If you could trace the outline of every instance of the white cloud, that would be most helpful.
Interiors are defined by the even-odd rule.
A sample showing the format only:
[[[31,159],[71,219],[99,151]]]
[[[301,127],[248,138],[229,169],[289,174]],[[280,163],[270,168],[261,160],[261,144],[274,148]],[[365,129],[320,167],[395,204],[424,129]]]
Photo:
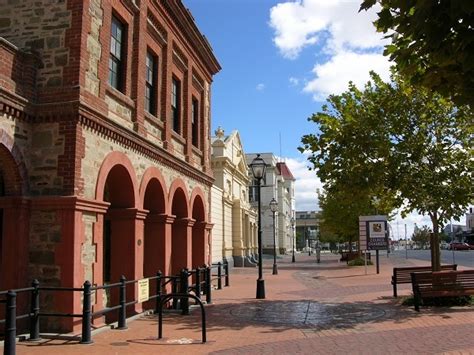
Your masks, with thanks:
[[[328,61],[322,64],[316,64],[312,70],[316,77],[305,85],[303,91],[311,93],[316,101],[323,101],[330,94],[339,94],[347,90],[349,81],[354,82],[359,89],[370,79],[369,72],[373,70],[381,76],[382,80],[389,80],[390,68],[389,62],[382,54],[372,53],[360,54],[348,51],[343,51],[335,55]]]
[[[273,41],[283,56],[290,59],[296,59],[302,50],[307,47],[319,44],[322,52],[330,57],[326,63],[317,63],[312,71],[315,76],[305,87],[304,91],[311,93],[316,100],[324,100],[328,94],[337,94],[348,88],[347,84],[351,79],[357,86],[369,80],[368,70],[374,70],[380,74],[383,79],[387,79],[389,64],[387,57],[382,56],[382,47],[389,41],[383,38],[383,34],[377,33],[372,23],[376,18],[376,7],[368,11],[359,12],[360,0],[297,0],[278,4],[271,8],[269,25],[274,29],[274,36]]]
[[[265,88],[265,84],[261,83],[259,83],[258,85],[257,83],[256,90],[259,91],[263,91]]]
[[[317,189],[322,189],[322,183],[316,175],[315,171],[308,171],[308,163],[305,156],[300,159],[286,158],[285,161],[296,180],[295,183],[295,191],[296,211],[310,211],[319,210],[319,203],[317,193]]]
[[[290,77],[289,80],[291,86],[297,86],[299,83],[299,79],[294,77]]]

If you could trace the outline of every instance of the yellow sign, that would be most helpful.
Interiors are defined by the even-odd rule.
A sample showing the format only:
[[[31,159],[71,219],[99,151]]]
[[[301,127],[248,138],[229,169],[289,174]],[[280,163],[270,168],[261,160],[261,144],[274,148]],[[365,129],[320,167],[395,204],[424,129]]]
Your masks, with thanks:
[[[139,303],[147,301],[149,298],[149,278],[145,279],[138,280],[138,301]]]

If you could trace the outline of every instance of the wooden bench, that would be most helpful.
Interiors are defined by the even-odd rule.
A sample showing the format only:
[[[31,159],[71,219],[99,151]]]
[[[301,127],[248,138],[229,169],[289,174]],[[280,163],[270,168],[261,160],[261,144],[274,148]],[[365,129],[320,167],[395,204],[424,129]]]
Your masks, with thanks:
[[[341,255],[340,261],[344,261],[348,262],[355,259],[359,258],[359,257],[363,259],[364,258],[364,254],[360,252],[356,251],[352,251],[354,252],[341,252],[340,251]],[[367,260],[371,261],[371,255],[368,251],[367,256]]]
[[[430,271],[432,270],[431,266],[421,266],[417,267],[403,267],[393,268],[393,273],[391,283],[393,286],[393,296],[397,298],[397,285],[404,283],[411,283],[411,278],[410,274],[413,272],[419,272]],[[454,264],[455,265],[441,265],[441,270],[456,270],[458,265]]]
[[[411,273],[412,287],[413,289],[415,310],[418,311],[423,298],[445,297],[466,296],[474,295],[474,269],[472,270],[456,270],[432,272],[415,272]]]

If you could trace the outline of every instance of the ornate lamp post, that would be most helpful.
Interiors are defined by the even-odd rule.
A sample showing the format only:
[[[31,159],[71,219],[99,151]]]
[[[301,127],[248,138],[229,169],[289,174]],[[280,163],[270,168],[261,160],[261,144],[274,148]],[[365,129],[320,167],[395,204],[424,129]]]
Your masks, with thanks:
[[[290,221],[292,229],[293,234],[292,243],[292,261],[294,264],[295,260],[295,219],[293,216]]]
[[[260,156],[260,154],[257,154],[256,158],[254,158],[250,165],[251,170],[254,177],[257,181],[258,203],[258,264],[258,274],[256,296],[257,299],[265,299],[265,288],[262,269],[262,237],[261,214],[261,181],[265,175],[266,165],[264,160]]]
[[[276,211],[277,213],[278,207],[278,202],[274,199],[276,198],[272,198],[269,205],[273,215],[273,234],[274,254],[273,273],[273,275],[277,275],[278,273],[276,259],[276,235],[275,216]]]

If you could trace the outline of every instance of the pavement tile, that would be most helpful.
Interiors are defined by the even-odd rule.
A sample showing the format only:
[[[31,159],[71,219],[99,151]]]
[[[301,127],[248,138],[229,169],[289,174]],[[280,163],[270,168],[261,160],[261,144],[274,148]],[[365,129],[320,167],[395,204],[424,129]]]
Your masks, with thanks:
[[[427,264],[420,261],[381,257],[380,274],[376,274],[374,266],[368,266],[366,275],[364,266],[350,268],[338,261],[338,255],[322,254],[321,264],[316,264],[314,257],[298,254],[296,263],[291,263],[291,257],[278,258],[278,275],[272,275],[272,260],[264,258],[264,275],[266,290],[266,300],[255,300],[257,268],[233,268],[231,275],[231,286],[213,292],[213,304],[206,306],[207,328],[207,343],[201,344],[200,313],[194,309],[189,316],[165,314],[163,325],[163,339],[157,340],[157,320],[155,316],[147,316],[128,323],[128,330],[109,330],[93,335],[94,345],[79,345],[77,341],[47,340],[36,343],[18,342],[17,354],[151,354],[351,354],[474,354],[474,307],[432,308],[422,307],[419,313],[414,311],[412,307],[401,306],[400,299],[393,299],[390,279],[393,266]],[[402,285],[399,289],[399,296],[411,294],[410,285]]]

